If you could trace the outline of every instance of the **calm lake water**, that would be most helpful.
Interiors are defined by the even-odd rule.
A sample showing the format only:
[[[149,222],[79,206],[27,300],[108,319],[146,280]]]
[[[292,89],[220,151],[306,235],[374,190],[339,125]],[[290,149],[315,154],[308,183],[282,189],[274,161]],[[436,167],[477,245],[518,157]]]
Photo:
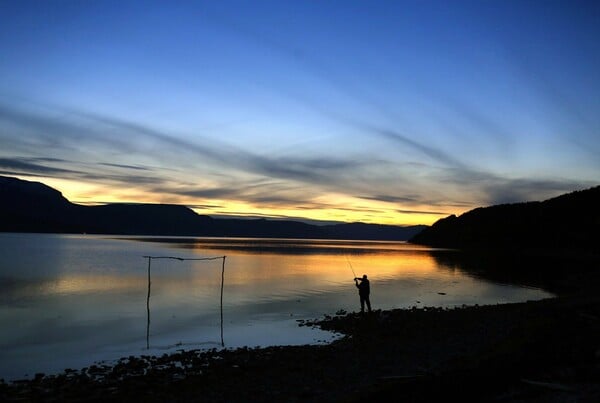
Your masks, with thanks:
[[[400,242],[387,242],[311,240],[233,239],[135,237],[0,233],[0,377],[7,380],[33,376],[37,372],[54,373],[66,368],[80,368],[99,361],[108,361],[133,354],[161,354],[183,348],[221,348],[221,260],[207,261],[151,260],[151,292],[148,306],[148,260],[142,256],[171,256],[190,258],[226,256],[223,295],[223,340],[226,347],[328,343],[337,336],[330,333],[298,326],[297,320],[318,318],[341,310],[356,311],[360,310],[358,295],[352,279],[366,273],[371,281],[371,300],[374,310],[418,306],[448,306],[515,302],[546,298],[553,295],[540,289],[497,283],[471,275],[443,258],[452,251],[439,251]]]

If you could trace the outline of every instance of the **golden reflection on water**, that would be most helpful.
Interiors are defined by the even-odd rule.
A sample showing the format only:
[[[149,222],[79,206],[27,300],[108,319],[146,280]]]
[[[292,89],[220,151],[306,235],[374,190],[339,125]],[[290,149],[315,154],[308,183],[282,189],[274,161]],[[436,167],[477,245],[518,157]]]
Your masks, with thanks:
[[[194,258],[227,255],[225,270],[225,286],[236,288],[246,287],[248,293],[258,293],[260,289],[273,290],[306,287],[310,289],[324,290],[336,284],[346,284],[356,276],[367,274],[373,281],[395,279],[412,276],[427,277],[444,276],[448,274],[445,270],[440,270],[439,265],[431,255],[428,248],[396,242],[372,241],[233,239],[172,238],[149,238],[129,239],[147,242],[138,244],[168,245],[171,255]],[[141,257],[126,269],[115,267],[98,275],[92,273],[94,260],[90,258],[89,269],[84,275],[77,272],[60,272],[56,278],[43,282],[38,291],[44,294],[63,294],[144,291],[147,281],[147,262]],[[204,262],[194,261],[152,261],[153,288],[165,295],[212,293],[220,284],[221,260]]]
[[[419,276],[440,275],[437,264],[431,255],[421,250],[397,252],[393,251],[387,251],[380,253],[352,254],[352,249],[348,249],[348,253],[326,254],[286,254],[219,250],[214,252],[229,254],[226,265],[226,285],[250,285],[254,283],[272,282],[276,283],[283,282],[292,285],[296,282],[325,284],[330,283],[345,283],[353,279],[355,272],[357,277],[366,274],[372,279],[383,278],[389,279],[418,274]],[[206,275],[208,268],[196,266],[194,272],[194,282],[203,284],[208,283],[215,284],[221,279]],[[199,250],[198,253],[205,254],[205,250]],[[325,245],[326,248],[338,246]]]

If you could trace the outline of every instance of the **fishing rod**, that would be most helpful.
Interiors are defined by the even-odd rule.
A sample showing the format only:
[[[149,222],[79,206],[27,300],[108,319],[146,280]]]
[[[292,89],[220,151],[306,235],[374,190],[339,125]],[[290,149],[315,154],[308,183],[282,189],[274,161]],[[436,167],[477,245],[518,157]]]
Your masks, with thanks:
[[[354,276],[354,279],[358,278],[357,277],[352,265],[349,258],[348,259],[348,255],[346,255],[346,258],[349,265],[351,269]]]

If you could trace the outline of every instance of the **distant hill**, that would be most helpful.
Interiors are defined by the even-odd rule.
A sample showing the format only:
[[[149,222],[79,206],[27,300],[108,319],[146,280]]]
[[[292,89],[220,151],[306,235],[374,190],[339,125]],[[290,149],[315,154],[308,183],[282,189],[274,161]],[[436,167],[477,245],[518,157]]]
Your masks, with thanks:
[[[430,227],[411,238],[409,242],[439,247],[470,249],[492,249],[507,248],[513,250],[539,250],[562,249],[596,251],[600,250],[600,185],[586,190],[578,191],[540,202],[531,202],[499,205],[471,210],[458,217],[454,215],[439,220]]]
[[[263,219],[217,219],[204,215],[199,215],[185,206],[160,204],[111,204],[96,206],[84,206],[71,203],[58,191],[41,183],[0,176],[0,232],[83,233],[100,234],[147,235],[188,236],[245,237],[299,238],[369,240],[407,240],[427,226],[398,226],[356,223],[327,225],[319,226],[296,221],[269,220]]]

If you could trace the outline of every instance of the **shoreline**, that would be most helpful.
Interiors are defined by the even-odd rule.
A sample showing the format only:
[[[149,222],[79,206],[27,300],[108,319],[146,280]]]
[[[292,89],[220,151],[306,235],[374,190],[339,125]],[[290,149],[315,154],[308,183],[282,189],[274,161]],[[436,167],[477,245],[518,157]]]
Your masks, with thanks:
[[[69,370],[54,376],[35,375],[34,379],[0,384],[0,401],[132,401],[141,399],[151,401],[278,401],[357,401],[375,397],[384,398],[390,393],[408,401],[434,401],[452,396],[475,401],[535,401],[557,396],[595,400],[600,393],[600,299],[589,291],[529,302],[452,308],[435,308],[431,307],[377,311],[371,314],[348,313],[300,323],[342,333],[344,337],[326,345],[315,345],[181,351],[160,356],[132,356],[121,359],[113,365],[94,365],[81,370]]]

